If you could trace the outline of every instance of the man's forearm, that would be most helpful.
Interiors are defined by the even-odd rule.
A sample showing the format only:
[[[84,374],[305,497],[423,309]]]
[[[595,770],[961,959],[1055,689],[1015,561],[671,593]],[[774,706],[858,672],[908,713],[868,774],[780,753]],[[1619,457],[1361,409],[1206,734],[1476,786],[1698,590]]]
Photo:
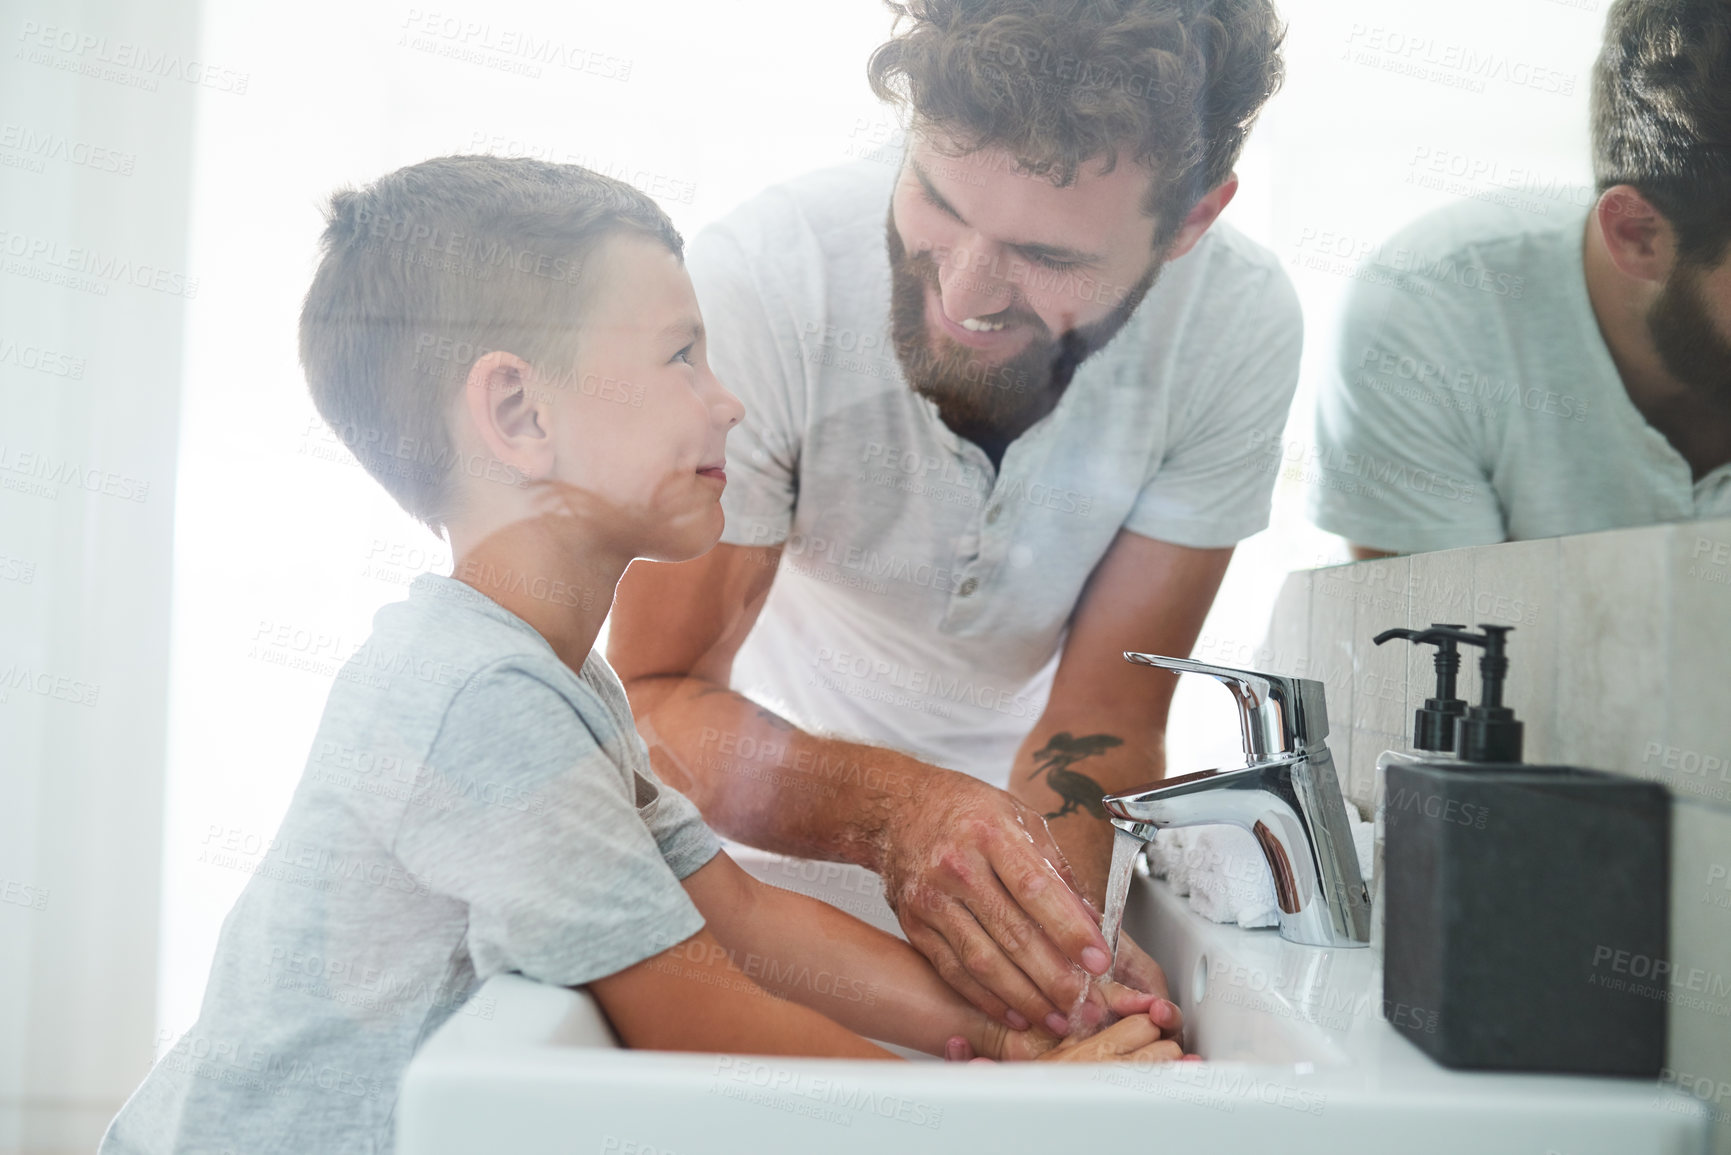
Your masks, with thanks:
[[[716,683],[689,675],[638,678],[627,686],[638,728],[648,744],[656,773],[692,798],[710,825],[730,837],[767,850],[795,856],[853,863],[881,872],[887,829],[897,808],[916,803],[925,781],[939,770],[908,755],[878,747],[810,735],[746,697]]]
[[[1163,735],[1133,735],[1129,728],[1099,718],[1043,719],[1020,748],[1012,769],[1009,791],[1044,816],[1052,834],[1068,860],[1085,897],[1098,908],[1102,904],[1111,855],[1113,831],[1099,802],[1104,795],[1138,786],[1162,776],[1164,769]]]

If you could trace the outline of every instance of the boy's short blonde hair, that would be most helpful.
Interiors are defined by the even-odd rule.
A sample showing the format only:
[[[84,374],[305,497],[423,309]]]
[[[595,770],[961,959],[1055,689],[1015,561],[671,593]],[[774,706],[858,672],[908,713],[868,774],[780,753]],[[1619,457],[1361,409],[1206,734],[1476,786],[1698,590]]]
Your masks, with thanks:
[[[490,351],[511,351],[559,382],[576,361],[578,329],[586,296],[595,289],[592,257],[605,238],[627,229],[655,238],[682,258],[683,241],[661,208],[633,187],[575,165],[486,156],[453,156],[429,160],[393,172],[362,189],[340,189],[330,199],[320,261],[300,315],[299,354],[316,408],[373,477],[411,514],[438,533],[450,511],[452,473],[461,467],[484,473],[485,463],[459,462],[445,421],[451,402],[477,359]]]

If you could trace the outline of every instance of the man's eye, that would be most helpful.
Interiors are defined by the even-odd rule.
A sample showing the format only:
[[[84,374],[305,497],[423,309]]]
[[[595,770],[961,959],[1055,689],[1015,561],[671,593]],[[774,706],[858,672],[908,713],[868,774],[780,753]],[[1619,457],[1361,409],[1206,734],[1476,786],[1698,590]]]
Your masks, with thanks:
[[[947,203],[938,198],[930,189],[922,185],[921,190],[922,199],[931,207],[954,220],[961,221],[960,217],[956,210]]]
[[[1084,262],[1059,260],[1055,258],[1035,256],[1030,258],[1031,262],[1054,271],[1062,272],[1069,271],[1082,267]]]

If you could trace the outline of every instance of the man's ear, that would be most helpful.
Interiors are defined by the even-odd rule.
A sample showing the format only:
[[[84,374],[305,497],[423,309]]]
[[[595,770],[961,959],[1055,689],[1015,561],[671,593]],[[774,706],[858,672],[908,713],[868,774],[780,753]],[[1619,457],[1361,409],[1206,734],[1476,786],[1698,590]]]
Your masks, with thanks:
[[[1232,172],[1227,179],[1210,191],[1189,211],[1163,256],[1163,260],[1172,260],[1182,256],[1191,250],[1235,197],[1239,184],[1236,174]]]
[[[485,451],[531,480],[551,475],[555,457],[548,400],[531,388],[532,368],[523,358],[509,352],[495,351],[482,355],[470,369],[465,384],[464,409]]]
[[[1623,275],[1633,279],[1657,284],[1662,283],[1669,277],[1675,262],[1675,235],[1670,223],[1657,208],[1631,185],[1617,185],[1606,190],[1595,207],[1595,216],[1612,262]]]

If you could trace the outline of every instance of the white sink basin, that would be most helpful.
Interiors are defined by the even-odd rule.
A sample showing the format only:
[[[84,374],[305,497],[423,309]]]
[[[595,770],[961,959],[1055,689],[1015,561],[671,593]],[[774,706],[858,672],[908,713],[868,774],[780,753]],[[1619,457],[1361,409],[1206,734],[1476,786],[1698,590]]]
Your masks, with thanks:
[[[399,1155],[463,1155],[476,1151],[674,1155],[722,1152],[922,1152],[1068,1150],[1082,1144],[1108,1151],[1130,1144],[1200,1152],[1375,1153],[1397,1150],[1408,1155],[1700,1155],[1707,1150],[1707,1110],[1692,1098],[1648,1081],[1456,1073],[1440,1068],[1378,1017],[1380,977],[1369,950],[1327,950],[1286,944],[1275,931],[1219,926],[1192,914],[1163,883],[1137,878],[1124,927],[1160,960],[1187,1018],[1186,1045],[1208,1061],[1138,1069],[1128,1066],[895,1064],[651,1053],[620,1050],[587,995],[510,976],[492,979],[475,998],[492,1015],[458,1013],[428,1041],[407,1070],[397,1111]],[[790,861],[733,847],[742,865],[761,879],[818,895],[889,930],[896,925],[871,874],[856,869]]]

